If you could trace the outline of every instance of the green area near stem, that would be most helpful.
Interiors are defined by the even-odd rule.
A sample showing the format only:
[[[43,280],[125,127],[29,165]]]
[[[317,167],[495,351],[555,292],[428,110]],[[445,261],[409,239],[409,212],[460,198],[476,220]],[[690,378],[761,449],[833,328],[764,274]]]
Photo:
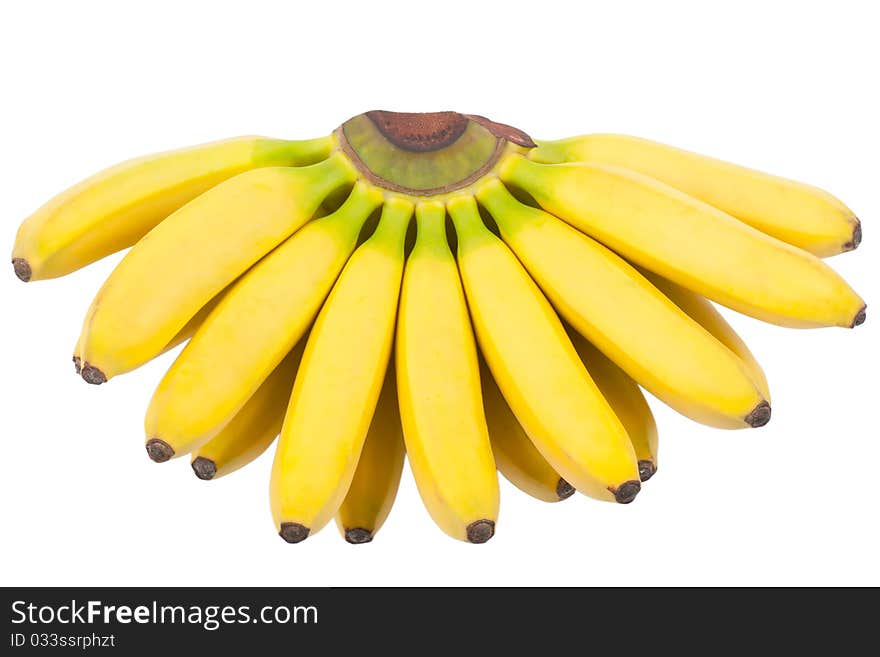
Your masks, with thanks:
[[[462,134],[454,143],[440,149],[424,152],[416,152],[403,149],[390,142],[367,116],[362,114],[350,119],[341,127],[350,148],[357,156],[364,167],[378,179],[404,189],[416,192],[452,187],[474,175],[491,160],[498,144],[498,138],[478,123],[470,121]]]
[[[400,203],[386,202],[374,233],[370,237],[363,246],[374,249],[385,251],[396,257],[403,257],[404,242],[408,227],[411,220],[413,207],[407,203]]]
[[[317,163],[327,158],[332,150],[333,144],[331,137],[322,137],[308,140],[283,140],[267,138],[257,140],[254,144],[252,160],[262,166],[305,166]]]

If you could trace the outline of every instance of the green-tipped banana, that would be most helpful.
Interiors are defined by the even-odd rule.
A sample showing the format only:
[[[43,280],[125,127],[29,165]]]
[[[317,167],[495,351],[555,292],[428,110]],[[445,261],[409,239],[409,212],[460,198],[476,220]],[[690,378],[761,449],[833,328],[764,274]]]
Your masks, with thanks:
[[[145,423],[148,452],[160,461],[187,453],[211,437],[236,414],[269,374],[302,337],[312,322],[354,248],[361,226],[383,199],[378,191],[358,183],[344,204],[333,214],[309,223],[265,257],[239,280],[205,322],[162,379],[149,406]]]
[[[386,200],[376,232],[356,250],[340,275],[312,328],[287,411],[272,470],[270,496],[276,529],[285,541],[296,544],[317,531],[335,516],[352,481],[384,380],[393,342],[397,306],[404,261],[404,238],[414,207],[405,198],[393,197]]]
[[[101,383],[116,375],[133,369],[154,357],[208,300],[304,224],[312,216],[329,193],[354,179],[354,171],[342,155],[336,154],[321,163],[303,168],[264,168],[240,174],[191,201],[159,225],[127,253],[99,291],[85,319],[81,339],[82,375],[89,383]]]
[[[578,490],[598,499],[630,503],[640,490],[636,458],[624,428],[586,371],[554,310],[511,251],[486,228],[471,197],[457,197],[448,203],[458,238],[458,261],[476,335],[487,365],[510,407],[536,447],[555,470]]]
[[[538,141],[538,147],[529,153],[529,158],[540,163],[585,162],[611,165],[645,174],[707,203],[768,234],[821,257],[826,257],[857,248],[861,240],[861,224],[853,212],[834,196],[815,187],[637,137],[609,134],[594,134],[553,141]]]
[[[478,188],[478,197],[497,223],[500,233],[562,316],[634,379],[665,402],[686,416],[712,426],[731,429],[760,426],[769,420],[769,406],[740,359],[667,298],[631,266],[610,250],[545,212],[520,203],[495,179]]]
[[[498,481],[483,408],[476,344],[459,273],[447,241],[444,206],[431,201],[417,205],[417,239],[408,260],[403,282],[396,339],[396,362],[400,408],[408,457],[422,500],[437,525],[452,537],[473,543],[484,543],[494,535],[499,505]]]
[[[722,211],[647,176],[621,168],[596,164],[538,164],[518,155],[510,155],[501,166],[501,179],[528,192],[543,208],[575,226],[633,262],[720,303],[764,321],[790,327],[855,326],[865,320],[865,303],[840,276],[815,256],[752,228]]]
[[[259,137],[240,137],[179,150],[155,154],[127,161],[94,175],[58,195],[40,208],[20,226],[12,254],[15,273],[24,281],[52,278],[65,275],[108,255],[133,245],[177,209],[221,182],[250,169],[277,166],[301,166],[315,163],[329,156],[332,146],[331,137],[302,141],[289,141]]]

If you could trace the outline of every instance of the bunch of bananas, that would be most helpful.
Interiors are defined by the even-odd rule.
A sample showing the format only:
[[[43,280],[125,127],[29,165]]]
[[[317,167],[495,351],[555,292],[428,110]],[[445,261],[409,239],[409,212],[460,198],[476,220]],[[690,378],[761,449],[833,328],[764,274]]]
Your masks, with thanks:
[[[839,200],[818,189],[645,140],[615,135],[590,135],[557,141],[534,141],[520,130],[477,116],[450,112],[411,114],[372,111],[349,120],[329,136],[304,142],[246,137],[135,159],[109,169],[58,195],[21,224],[12,254],[15,272],[23,281],[60,277],[116,251],[131,247],[96,295],[73,353],[77,373],[97,385],[189,340],[154,392],[145,420],[147,454],[157,463],[188,454],[197,477],[217,478],[249,463],[278,439],[271,479],[271,506],[277,531],[287,542],[299,542],[334,519],[352,544],[370,541],[390,511],[406,454],[425,505],[440,528],[455,538],[481,544],[493,536],[499,503],[496,468],[520,489],[544,501],[559,501],[577,490],[596,499],[630,503],[657,468],[657,428],[640,387],[695,421],[722,428],[760,427],[770,421],[769,388],[758,362],[708,299],[765,321],[789,327],[856,326],[865,320],[865,302],[820,258],[856,248],[862,236],[859,221]]]

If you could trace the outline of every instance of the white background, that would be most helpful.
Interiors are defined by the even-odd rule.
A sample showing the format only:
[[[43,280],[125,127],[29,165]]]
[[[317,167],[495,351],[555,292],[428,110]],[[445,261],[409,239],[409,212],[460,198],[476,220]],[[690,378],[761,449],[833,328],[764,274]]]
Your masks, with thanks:
[[[832,263],[872,305],[880,301],[880,220],[876,21],[868,3],[698,2],[499,3],[453,2],[417,3],[153,2],[4,2],[0,11],[0,180],[0,235],[10,251],[18,222],[53,194],[97,170],[131,156],[241,134],[301,137],[324,135],[349,116],[374,108],[421,111],[452,109],[483,114],[546,139],[599,130],[641,135],[817,184],[842,197],[864,221],[865,242],[857,252],[834,258]],[[726,312],[763,363],[773,390],[773,421],[763,430],[727,432],[696,425],[653,401],[661,431],[660,471],[632,506],[603,504],[578,496],[555,506],[533,501],[503,481],[501,514],[496,537],[483,547],[457,543],[432,526],[407,470],[394,511],[372,545],[346,545],[332,525],[300,545],[287,545],[276,536],[267,505],[271,453],[231,477],[208,483],[195,479],[186,459],[155,465],[144,455],[141,420],[152,390],[173,354],[101,387],[88,386],[73,375],[70,357],[83,313],[117,256],[66,278],[23,285],[8,270],[2,277],[4,367],[0,465],[1,582],[7,585],[373,585],[878,584],[877,383],[879,317],[869,309],[867,324],[856,330],[786,330]]]

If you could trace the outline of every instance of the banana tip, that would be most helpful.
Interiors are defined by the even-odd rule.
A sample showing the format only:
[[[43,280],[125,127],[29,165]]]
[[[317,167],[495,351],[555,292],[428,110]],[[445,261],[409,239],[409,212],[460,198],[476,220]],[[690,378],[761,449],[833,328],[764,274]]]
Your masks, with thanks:
[[[77,375],[81,375],[82,368],[81,365],[81,359],[77,356],[73,356],[72,360],[74,365],[75,371]]]
[[[564,500],[570,497],[575,493],[575,489],[569,482],[562,478],[561,477],[558,481],[556,488],[556,493],[559,500]]]
[[[638,460],[638,467],[640,482],[646,482],[656,473],[657,469],[656,465],[650,460]]]
[[[202,480],[211,480],[216,475],[217,469],[216,465],[214,461],[205,457],[199,456],[192,461],[191,466],[196,476]]]
[[[102,371],[86,362],[82,362],[81,365],[80,374],[84,381],[93,385],[99,385],[104,383],[108,380]]]
[[[155,462],[160,463],[168,461],[173,457],[175,452],[171,446],[163,440],[157,438],[153,438],[148,440],[145,446],[148,456]]]
[[[351,544],[362,544],[371,542],[374,539],[371,531],[367,529],[358,527],[345,529],[345,540]]]
[[[13,258],[12,263],[15,275],[23,282],[27,282],[31,280],[32,270],[28,262],[22,258]]]
[[[480,544],[485,543],[491,539],[494,535],[495,529],[495,524],[492,520],[483,519],[470,523],[466,529],[466,533],[468,542],[476,544]]]
[[[856,217],[853,229],[851,240],[844,244],[844,250],[849,251],[856,249],[860,244],[862,240],[862,229],[860,221]]]
[[[855,316],[850,327],[854,328],[864,323],[866,319],[866,305],[864,305],[858,312]]]
[[[623,483],[615,489],[609,489],[613,494],[617,503],[622,504],[628,504],[632,502],[640,491],[641,485],[639,481],[631,480]]]
[[[771,420],[771,408],[769,402],[765,401],[761,401],[744,419],[746,424],[753,428],[765,426]]]
[[[310,530],[302,524],[291,522],[281,523],[279,534],[287,543],[298,543],[304,540],[309,536]]]

